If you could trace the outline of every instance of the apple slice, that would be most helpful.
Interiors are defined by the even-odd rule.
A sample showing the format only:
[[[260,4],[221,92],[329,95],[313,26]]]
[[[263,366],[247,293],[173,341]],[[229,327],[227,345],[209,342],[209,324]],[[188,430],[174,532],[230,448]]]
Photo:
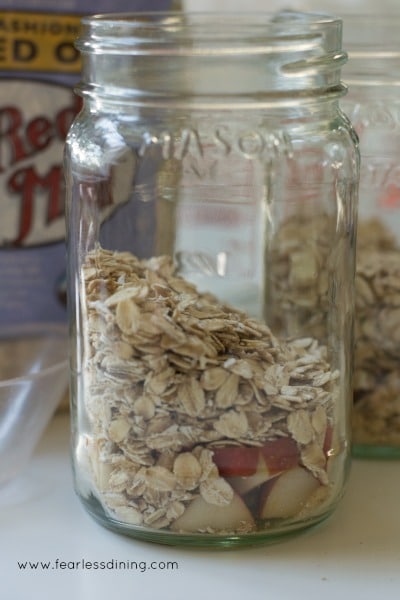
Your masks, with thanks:
[[[195,532],[211,528],[216,531],[235,531],[245,523],[253,527],[254,525],[254,520],[250,512],[239,495],[234,494],[232,501],[228,504],[223,506],[218,506],[209,504],[200,496],[196,497],[189,505],[183,514],[175,521],[171,525],[171,529],[174,531]]]
[[[254,473],[248,476],[229,477],[228,480],[233,489],[242,496],[243,496],[254,489],[260,486],[271,478],[271,474],[267,466],[263,457],[260,452],[256,469]]]
[[[299,459],[299,452],[297,444],[292,438],[286,437],[266,442],[263,447],[229,446],[215,448],[213,459],[218,468],[219,476],[227,478],[233,489],[243,496],[255,488],[260,486],[277,474],[298,465]]]
[[[288,518],[294,516],[302,509],[310,496],[321,485],[318,481],[309,471],[302,467],[297,466],[284,472],[266,483],[260,495],[260,510],[259,514],[261,519]]]
[[[260,451],[258,447],[238,446],[225,446],[223,447],[218,447],[213,449],[213,460],[218,468],[219,474],[222,477],[246,477],[252,475],[256,472],[259,460],[259,455]]]
[[[215,448],[213,459],[218,468],[219,475],[226,478],[234,489],[242,496],[246,494],[253,489],[261,485],[270,478],[270,473],[258,447],[234,446],[223,447]]]
[[[288,470],[298,465],[300,456],[299,449],[296,442],[291,437],[284,437],[266,442],[261,449],[261,452],[271,476],[272,475]]]

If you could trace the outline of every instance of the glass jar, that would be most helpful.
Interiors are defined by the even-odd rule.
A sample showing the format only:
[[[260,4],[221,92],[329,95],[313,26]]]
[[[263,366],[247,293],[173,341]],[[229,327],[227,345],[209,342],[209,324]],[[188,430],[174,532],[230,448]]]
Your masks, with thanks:
[[[355,359],[353,428],[354,452],[357,456],[388,457],[400,457],[400,209],[400,67],[399,18],[375,16],[371,17],[347,16],[344,21],[344,33],[349,60],[343,71],[343,78],[350,91],[341,103],[350,118],[359,137],[361,158],[360,193],[356,278]]]
[[[204,14],[96,17],[85,19],[78,45],[83,55],[82,110],[69,132],[66,149],[69,311],[71,316],[72,366],[73,457],[76,489],[88,512],[103,525],[134,537],[162,543],[207,546],[226,546],[267,542],[318,523],[332,512],[343,492],[349,461],[354,264],[354,234],[359,155],[353,130],[337,105],[344,91],[339,70],[346,57],[341,48],[341,21],[322,16],[291,13],[249,16]]]

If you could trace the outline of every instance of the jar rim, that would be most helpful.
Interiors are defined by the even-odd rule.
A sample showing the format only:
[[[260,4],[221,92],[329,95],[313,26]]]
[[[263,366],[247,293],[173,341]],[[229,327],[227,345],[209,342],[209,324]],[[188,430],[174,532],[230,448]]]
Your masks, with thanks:
[[[234,13],[208,12],[163,12],[106,14],[89,16],[83,19],[82,33],[76,44],[83,56],[83,83],[80,90],[83,95],[123,99],[137,106],[143,102],[148,105],[187,103],[200,107],[213,105],[252,107],[263,102],[267,105],[302,99],[306,101],[318,97],[332,98],[342,94],[344,89],[340,79],[341,67],[348,58],[342,47],[342,19],[324,14],[292,11],[275,12]]]
[[[278,27],[284,21],[285,25],[289,24],[293,27],[298,26],[300,31],[306,23],[318,25],[341,22],[342,18],[328,13],[316,12],[305,12],[290,10],[283,10],[278,12],[268,11],[249,11],[245,12],[237,11],[189,11],[185,12],[177,11],[152,11],[130,12],[100,13],[82,17],[82,24],[106,23],[112,25],[119,23],[128,23],[135,26],[147,24],[151,26],[158,22],[162,24],[173,19],[189,24],[193,24],[205,22],[209,27],[213,22],[218,29],[222,26],[237,24],[244,25],[251,25],[258,28],[268,25],[273,29]]]
[[[338,47],[341,43],[341,35],[342,19],[325,13],[284,10],[279,12],[255,11],[245,12],[177,12],[173,11],[131,12],[88,15],[82,18],[82,32],[76,43],[77,48],[83,53],[95,53],[100,50],[109,53],[123,51],[141,55],[154,53],[154,48],[159,48],[163,53],[178,54],[189,49],[191,54],[223,54],[234,49],[242,54],[266,52],[270,53],[283,51],[294,43],[309,45],[315,44],[321,41],[321,36],[330,30],[337,31]]]

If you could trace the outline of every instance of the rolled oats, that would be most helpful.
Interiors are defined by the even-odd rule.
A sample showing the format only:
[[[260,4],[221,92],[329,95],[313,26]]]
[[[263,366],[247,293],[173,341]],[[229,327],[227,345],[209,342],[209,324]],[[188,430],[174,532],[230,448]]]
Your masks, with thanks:
[[[215,402],[217,407],[221,409],[235,406],[237,403],[237,398],[239,391],[239,376],[234,373],[229,374],[226,372],[227,376],[225,380],[216,391],[215,398]]]
[[[353,436],[355,442],[362,444],[400,446],[399,410],[397,404],[399,385],[394,384],[393,373],[397,372],[400,356],[400,247],[384,223],[378,219],[373,218],[359,222],[358,231],[355,288],[355,338]],[[270,278],[271,290],[268,304],[271,308],[270,318],[278,330],[288,326],[286,333],[295,337],[301,332],[308,332],[310,338],[296,339],[294,343],[299,347],[303,344],[306,349],[313,339],[324,340],[325,330],[324,322],[328,314],[328,282],[333,279],[331,272],[335,265],[328,242],[332,238],[335,222],[327,216],[304,217],[296,215],[282,223],[273,240]],[[313,380],[315,386],[324,385],[332,375],[323,369]],[[308,378],[306,371],[297,370],[297,381]],[[285,399],[289,394],[283,393]]]
[[[117,418],[119,419],[112,420],[109,426],[108,431],[108,435],[110,440],[117,443],[122,442],[127,436],[129,432],[130,428],[130,424],[126,419],[122,418]]]
[[[294,440],[305,446],[313,440],[314,436],[314,429],[313,429],[310,417],[309,412],[301,408],[300,410],[290,413],[287,418],[287,423],[288,429],[292,436]]]
[[[87,445],[95,491],[109,512],[133,525],[143,525],[158,529],[173,526],[197,497],[202,499],[198,506],[227,507],[240,505],[233,487],[222,474],[214,455],[218,448],[262,448],[271,441],[286,440],[297,447],[299,462],[324,485],[328,484],[324,448],[326,432],[334,424],[335,380],[339,374],[331,371],[326,351],[311,335],[286,342],[279,341],[266,325],[207,294],[199,294],[195,286],[175,274],[172,260],[165,256],[141,260],[127,253],[109,252],[98,247],[88,254],[82,273],[87,312],[86,368],[88,385],[86,389],[85,406],[93,434]],[[300,258],[293,257],[292,279],[302,285],[310,286],[311,272],[300,268]],[[234,532],[251,531],[255,526],[251,516],[242,519]],[[216,532],[207,526],[202,531]]]
[[[177,455],[173,465],[173,472],[177,481],[184,489],[189,490],[196,488],[200,480],[202,473],[202,468],[197,458],[191,452],[184,452]]]
[[[248,423],[246,415],[243,411],[239,412],[234,410],[230,410],[223,413],[214,424],[214,428],[220,433],[223,438],[231,438],[235,439],[243,437],[248,432]]]
[[[154,466],[148,468],[146,472],[146,480],[147,486],[155,490],[160,491],[171,491],[175,488],[176,484],[176,479],[173,473],[168,469],[164,467],[160,466]]]
[[[400,354],[400,248],[396,243],[394,237],[382,222],[376,219],[371,219],[360,223],[358,237],[358,251],[356,281],[356,319],[355,328],[356,340],[354,386],[353,433],[355,443],[400,447],[400,406],[398,400],[400,388],[397,374]]]
[[[112,510],[114,514],[116,519],[128,524],[137,526],[142,524],[143,520],[143,516],[141,512],[137,509],[128,505],[124,505],[122,506],[114,506]]]
[[[200,483],[199,489],[202,497],[207,503],[218,506],[224,506],[230,504],[234,495],[234,491],[227,481],[221,477],[217,477],[215,478],[209,478]]]
[[[206,391],[212,391],[220,389],[221,387],[229,377],[229,374],[226,369],[219,367],[211,367],[203,371],[200,381],[202,388]]]

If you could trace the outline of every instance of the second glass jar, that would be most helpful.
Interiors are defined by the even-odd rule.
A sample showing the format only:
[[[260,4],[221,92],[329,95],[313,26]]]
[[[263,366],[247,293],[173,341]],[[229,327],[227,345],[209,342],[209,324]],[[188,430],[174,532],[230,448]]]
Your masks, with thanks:
[[[353,130],[337,104],[344,90],[339,71],[346,57],[341,49],[341,21],[320,16],[291,13],[254,17],[217,15],[164,15],[96,17],[84,20],[79,46],[83,55],[83,110],[71,128],[66,145],[69,310],[71,315],[73,452],[76,489],[87,509],[101,524],[131,536],[163,543],[221,546],[262,543],[318,523],[332,512],[343,493],[349,462],[354,265],[354,237],[358,174],[358,151]]]
[[[372,16],[347,16],[344,20],[344,34],[350,59],[343,70],[343,78],[350,91],[342,101],[342,107],[349,116],[359,137],[361,158],[360,192],[357,245],[355,333],[355,363],[353,429],[353,452],[360,457],[400,458],[400,239],[400,85],[399,68],[400,62],[399,17]]]

